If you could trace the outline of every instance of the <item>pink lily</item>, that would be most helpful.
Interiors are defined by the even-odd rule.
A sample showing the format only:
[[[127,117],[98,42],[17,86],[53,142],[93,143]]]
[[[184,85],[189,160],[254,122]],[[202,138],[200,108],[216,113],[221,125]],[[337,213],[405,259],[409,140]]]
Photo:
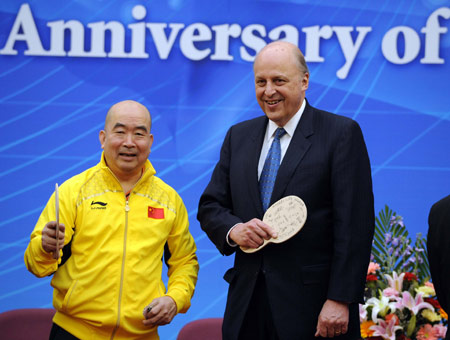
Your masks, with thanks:
[[[401,273],[399,276],[394,270],[392,277],[389,275],[385,275],[388,281],[390,287],[400,293],[402,290],[403,283],[403,279],[405,275],[405,273]]]
[[[396,289],[389,287],[383,290],[383,295],[389,297],[395,298],[399,296],[400,294]]]
[[[396,338],[395,332],[402,329],[402,327],[398,325],[395,325],[396,321],[393,317],[388,324],[385,320],[379,319],[378,323],[380,323],[378,325],[374,325],[369,328],[374,331],[373,336],[380,336],[384,339],[393,340],[397,339]]]
[[[422,309],[426,308],[431,310],[434,311],[434,309],[432,305],[427,302],[426,303],[423,299],[423,293],[421,292],[417,293],[416,297],[414,299],[412,296],[408,291],[404,291],[401,298],[398,299],[398,303],[396,305],[397,308],[402,309],[405,307],[412,311],[415,316]]]
[[[360,323],[365,322],[363,321],[367,321],[367,312],[363,305],[361,304],[359,304],[359,309]]]

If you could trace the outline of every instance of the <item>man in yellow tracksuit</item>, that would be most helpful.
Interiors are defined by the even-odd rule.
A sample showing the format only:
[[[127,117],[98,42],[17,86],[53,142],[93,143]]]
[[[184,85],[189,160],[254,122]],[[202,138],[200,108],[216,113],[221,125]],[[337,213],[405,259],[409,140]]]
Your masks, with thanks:
[[[195,252],[196,246],[188,228],[188,218],[185,206],[176,191],[154,175],[155,171],[148,158],[153,139],[150,114],[144,106],[136,102],[127,100],[113,105],[108,111],[104,128],[99,136],[103,152],[100,163],[63,183],[59,189],[60,221],[58,226],[59,246],[56,250],[55,194],[50,198],[35,227],[25,254],[25,263],[29,271],[39,277],[54,274],[51,284],[54,288],[53,301],[56,312],[50,339],[158,339],[157,326],[169,323],[178,312],[187,312],[195,287],[199,267]],[[163,252],[168,268],[169,279],[167,289],[161,278]]]

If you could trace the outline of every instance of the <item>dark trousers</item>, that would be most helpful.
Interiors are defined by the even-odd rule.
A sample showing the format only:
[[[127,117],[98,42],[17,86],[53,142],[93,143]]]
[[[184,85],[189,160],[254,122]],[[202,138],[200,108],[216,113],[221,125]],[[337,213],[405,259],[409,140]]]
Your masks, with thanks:
[[[50,334],[49,340],[79,340],[78,338],[74,336],[58,325],[54,323],[53,323]]]
[[[268,299],[267,290],[264,275],[260,273],[257,279],[256,285],[239,334],[239,340],[257,339],[260,340],[279,340],[274,323],[272,313]]]

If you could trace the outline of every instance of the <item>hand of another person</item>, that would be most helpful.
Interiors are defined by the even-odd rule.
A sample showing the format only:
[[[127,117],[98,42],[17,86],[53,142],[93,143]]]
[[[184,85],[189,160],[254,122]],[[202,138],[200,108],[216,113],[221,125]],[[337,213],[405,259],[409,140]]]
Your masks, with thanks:
[[[145,320],[143,320],[143,324],[151,327],[161,325],[165,325],[170,323],[176,314],[177,308],[175,301],[169,296],[162,296],[164,297],[155,298],[149,305],[145,307],[143,313]]]
[[[56,249],[56,221],[51,221],[46,224],[42,231],[42,246],[44,250],[48,253],[58,251],[64,247],[64,238],[65,228],[64,224],[59,224],[59,247],[60,248]]]
[[[324,304],[320,313],[317,326],[316,337],[320,336],[326,338],[332,338],[338,336],[342,334],[346,334],[348,329],[349,315],[349,309],[347,303],[331,300],[327,300]]]
[[[229,238],[234,241],[237,245],[249,248],[257,248],[264,243],[264,239],[268,240],[271,238],[276,238],[277,234],[273,229],[262,221],[256,218],[255,218],[245,223],[241,223],[236,225],[231,231],[229,235]]]

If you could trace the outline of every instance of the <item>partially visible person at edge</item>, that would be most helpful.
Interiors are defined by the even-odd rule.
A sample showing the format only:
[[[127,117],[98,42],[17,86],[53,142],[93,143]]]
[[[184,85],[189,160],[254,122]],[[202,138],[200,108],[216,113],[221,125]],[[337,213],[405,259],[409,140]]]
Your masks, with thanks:
[[[221,148],[220,158],[209,183],[200,199],[198,217],[202,227],[221,253],[226,255],[235,254],[234,266],[223,277],[230,284],[222,329],[224,340],[251,339],[309,340],[318,337],[356,340],[360,337],[360,331],[358,303],[363,303],[363,294],[374,229],[374,211],[370,162],[361,130],[357,123],[350,119],[313,108],[304,97],[309,84],[309,72],[302,53],[295,45],[285,42],[273,42],[264,47],[257,55],[253,66],[255,81],[256,99],[266,115],[231,126]],[[243,252],[239,247],[258,248],[266,240],[277,237],[275,230],[261,221],[266,207],[289,195],[301,197],[307,208],[307,220],[302,230],[288,241],[279,244],[271,243],[254,253]],[[278,161],[279,168],[274,178],[266,168],[276,169]]]
[[[55,214],[55,194],[51,196],[36,225],[25,253],[25,263],[28,270],[38,277],[53,275],[51,284],[54,288],[53,303],[56,310],[49,339],[158,339],[157,326],[169,324],[177,313],[187,311],[193,295],[199,269],[194,241],[189,231],[187,212],[180,196],[168,185],[155,175],[155,171],[148,158],[153,141],[150,112],[142,105],[134,101],[126,100],[113,105],[107,113],[104,130],[100,131],[99,138],[103,152],[99,163],[63,183],[59,190],[60,224],[56,227]],[[168,269],[168,284],[166,289],[161,277],[163,252]],[[56,249],[56,231],[59,227],[59,248]],[[56,250],[62,256],[57,260],[52,257]]]
[[[450,195],[435,203],[430,210],[428,222],[429,226],[427,238],[427,249],[431,275],[438,301],[445,312],[448,314],[450,313]],[[450,330],[447,329],[445,340],[450,340]]]

